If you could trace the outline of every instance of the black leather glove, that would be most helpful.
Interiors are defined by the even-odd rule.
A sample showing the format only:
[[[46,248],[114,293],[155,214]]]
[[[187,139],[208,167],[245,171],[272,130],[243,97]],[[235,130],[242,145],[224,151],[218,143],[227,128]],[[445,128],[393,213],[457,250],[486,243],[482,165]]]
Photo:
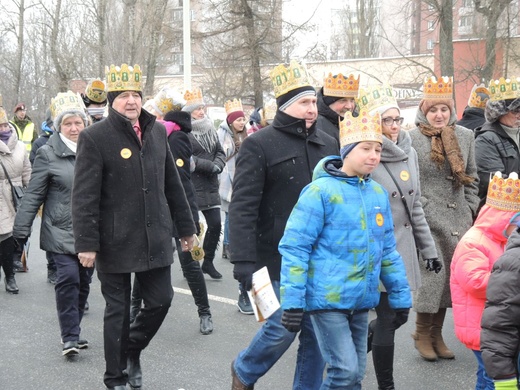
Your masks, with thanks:
[[[28,240],[28,237],[22,237],[18,238],[14,238],[15,243],[15,247],[21,249],[24,247]]]
[[[435,271],[433,272],[438,273],[441,271],[442,267],[442,262],[437,258],[433,258],[431,259],[427,259],[423,260],[426,262],[426,269],[429,271]]]
[[[395,329],[397,329],[407,322],[409,314],[409,308],[403,308],[401,309],[395,309],[395,317],[394,321]]]
[[[252,275],[255,271],[256,265],[254,262],[238,262],[234,264],[233,275],[234,279],[240,282],[245,290],[248,291],[252,289]]]
[[[299,332],[301,329],[301,324],[303,317],[303,313],[304,315],[303,309],[291,309],[283,311],[281,323],[288,331],[293,332]]]

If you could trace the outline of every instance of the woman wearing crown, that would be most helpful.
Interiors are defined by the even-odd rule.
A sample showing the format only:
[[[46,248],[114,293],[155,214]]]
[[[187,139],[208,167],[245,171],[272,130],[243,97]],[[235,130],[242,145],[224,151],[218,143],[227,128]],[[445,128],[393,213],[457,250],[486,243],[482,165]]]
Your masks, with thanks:
[[[372,178],[387,190],[394,224],[394,230],[398,251],[401,255],[406,268],[407,279],[412,291],[416,291],[421,285],[420,269],[425,267],[430,271],[439,272],[443,265],[438,260],[437,251],[420,202],[421,193],[417,152],[412,148],[410,135],[401,129],[402,117],[391,87],[387,85],[380,85],[360,90],[358,102],[360,109],[369,110],[371,114],[377,113],[381,114],[381,125],[383,136],[383,144],[380,163],[372,173]],[[394,390],[393,366],[394,360],[394,341],[397,328],[395,320],[397,313],[389,306],[389,295],[381,285],[381,298],[376,308],[377,318],[370,323],[368,348],[372,350],[372,357],[379,390]],[[428,259],[424,266],[418,262],[417,247],[420,251],[423,259]]]
[[[438,358],[453,359],[455,354],[445,345],[442,335],[442,329],[447,309],[452,305],[449,285],[451,260],[456,246],[459,240],[471,226],[478,208],[478,179],[475,161],[474,135],[471,130],[455,125],[456,116],[452,94],[452,78],[444,77],[438,80],[434,77],[425,81],[424,88],[424,97],[420,102],[415,121],[417,127],[410,131],[413,146],[419,157],[419,171],[421,179],[422,203],[425,215],[437,247],[437,253],[444,266],[439,273],[432,273],[421,267],[422,285],[414,296],[414,308],[417,312],[415,333],[412,335],[415,341],[415,346],[423,358],[428,361],[434,361]]]
[[[205,104],[200,89],[196,89],[192,91],[186,91],[184,97],[186,104],[181,110],[190,113],[192,122],[192,132],[188,135],[192,144],[195,167],[192,175],[192,179],[196,192],[198,206],[206,221],[207,229],[203,244],[203,248],[205,253],[202,271],[214,279],[221,279],[222,275],[216,270],[214,263],[215,253],[220,239],[221,225],[219,185],[218,176],[222,171],[225,165],[225,154],[219,142],[217,134],[212,122],[204,113]]]

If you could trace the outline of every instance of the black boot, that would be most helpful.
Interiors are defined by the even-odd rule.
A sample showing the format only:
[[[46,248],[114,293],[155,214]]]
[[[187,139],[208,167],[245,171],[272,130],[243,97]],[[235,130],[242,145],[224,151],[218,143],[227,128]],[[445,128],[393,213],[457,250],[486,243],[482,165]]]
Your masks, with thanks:
[[[378,384],[378,390],[395,390],[393,375],[394,346],[395,345],[385,346],[372,345],[372,355],[374,367]]]
[[[211,278],[216,279],[221,279],[223,275],[219,273],[214,266],[213,261],[214,260],[205,259],[202,268],[203,273],[208,274]]]
[[[5,288],[8,293],[18,294],[19,290],[15,280],[14,272],[13,267],[13,254],[15,246],[13,236],[8,238],[0,243],[0,262],[2,267],[4,271],[4,278]]]
[[[14,273],[12,275],[6,276],[4,277],[5,288],[8,293],[14,294],[18,294],[19,290],[15,280]]]
[[[140,354],[129,354],[127,361],[127,365],[126,372],[128,376],[128,383],[131,389],[134,390],[141,389],[142,385],[142,372],[140,364]]]
[[[199,316],[211,314],[210,309],[206,285],[203,273],[199,264],[199,263],[193,260],[189,252],[185,252],[179,251],[178,254],[181,261],[181,266],[183,274],[187,281],[195,303],[198,309]]]

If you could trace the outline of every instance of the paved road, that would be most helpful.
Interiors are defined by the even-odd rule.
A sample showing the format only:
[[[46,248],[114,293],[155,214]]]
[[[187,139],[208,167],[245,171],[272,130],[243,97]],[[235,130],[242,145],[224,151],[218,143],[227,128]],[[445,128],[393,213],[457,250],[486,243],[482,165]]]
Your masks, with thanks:
[[[102,378],[104,370],[102,331],[103,301],[98,280],[94,276],[89,301],[91,308],[82,321],[82,336],[89,340],[91,346],[76,358],[69,360],[61,356],[60,336],[55,309],[54,289],[46,280],[45,254],[38,247],[38,219],[31,239],[30,272],[16,275],[20,291],[18,295],[7,294],[1,282],[0,297],[0,390],[37,390],[104,389]],[[252,316],[241,315],[236,308],[237,285],[232,278],[232,264],[218,257],[215,266],[224,276],[222,281],[206,280],[212,298],[211,305],[215,328],[213,335],[204,336],[199,333],[197,312],[177,260],[172,268],[175,291],[172,307],[162,327],[150,345],[141,355],[144,374],[144,390],[166,389],[171,390],[230,390],[230,363],[241,349],[246,346],[259,326]],[[456,390],[474,389],[474,372],[476,367],[473,354],[460,344],[453,334],[452,316],[449,312],[445,334],[447,344],[455,351],[455,361],[424,362],[416,353],[409,334],[413,331],[414,314],[409,322],[398,331],[395,375],[397,390]],[[291,388],[296,349],[295,344],[254,388],[260,390],[283,390]],[[369,354],[367,374],[363,384],[364,389],[377,389]]]

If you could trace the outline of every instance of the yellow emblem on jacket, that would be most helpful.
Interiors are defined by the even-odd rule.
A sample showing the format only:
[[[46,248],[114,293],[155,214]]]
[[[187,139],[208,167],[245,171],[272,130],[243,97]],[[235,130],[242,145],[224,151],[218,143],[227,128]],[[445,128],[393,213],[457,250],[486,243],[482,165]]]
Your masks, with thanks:
[[[376,216],[376,222],[377,226],[381,227],[382,225],[383,227],[384,222],[384,218],[382,214],[381,213],[377,213]]]
[[[131,150],[127,148],[123,148],[120,153],[121,157],[125,159],[129,159],[130,158],[132,154]]]
[[[183,160],[179,158],[179,159],[176,160],[176,164],[178,167],[182,167],[184,166],[184,162]]]
[[[410,175],[408,171],[404,170],[400,172],[400,176],[401,180],[406,181],[408,181],[410,177]]]

